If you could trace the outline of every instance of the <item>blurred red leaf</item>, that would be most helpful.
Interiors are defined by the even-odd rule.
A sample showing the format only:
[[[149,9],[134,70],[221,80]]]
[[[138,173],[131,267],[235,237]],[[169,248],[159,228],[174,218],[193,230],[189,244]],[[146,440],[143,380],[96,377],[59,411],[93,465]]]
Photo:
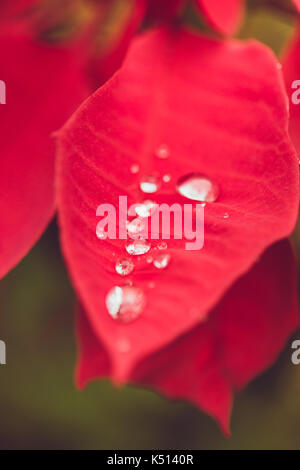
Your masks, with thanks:
[[[54,212],[54,141],[51,137],[51,133],[59,128],[87,94],[81,69],[79,54],[71,48],[53,47],[37,42],[28,36],[5,32],[0,35],[0,77],[6,84],[7,104],[0,106],[1,152],[0,195],[0,255],[1,259],[0,277],[6,274],[30,249],[44,230]]]
[[[298,10],[300,11],[300,0],[292,0]]]
[[[73,116],[60,133],[58,163],[58,197],[63,250],[74,282],[95,331],[107,349],[113,364],[113,374],[116,380],[124,381],[138,360],[164,346],[202,321],[236,279],[246,272],[268,246],[291,233],[296,221],[298,206],[298,162],[287,133],[287,99],[275,57],[269,49],[257,42],[241,43],[235,41],[217,42],[185,31],[160,30],[143,35],[135,40],[122,69],[103,87],[98,90]],[[188,201],[176,193],[174,185],[180,176],[195,172],[205,173],[220,186],[220,196],[217,202],[206,205],[205,248],[197,252],[185,251],[172,241],[168,243],[172,259],[169,267],[161,273],[142,260],[136,262],[137,268],[131,277],[135,285],[143,289],[147,297],[147,305],[142,315],[130,325],[121,324],[110,317],[105,309],[105,296],[112,287],[122,282],[114,267],[116,259],[125,255],[124,240],[100,241],[95,236],[97,206],[105,201],[117,206],[119,195],[127,195],[130,204],[143,198],[138,186],[142,174],[171,174],[172,183],[166,184],[155,196],[156,202],[183,203]],[[171,156],[165,160],[160,160],[153,154],[160,143],[167,143]],[[131,345],[126,358],[118,346],[124,339]],[[134,162],[140,164],[141,174],[133,175],[129,169]],[[149,281],[156,281],[154,290],[149,285]]]
[[[216,0],[196,0],[197,3],[201,10],[204,14],[211,25],[223,34],[227,35],[231,35],[236,31],[240,24],[242,19],[244,8],[244,0],[228,0],[224,1]]]
[[[300,28],[298,28],[295,35],[288,47],[283,58],[283,70],[287,89],[288,93],[291,97],[295,92],[297,101],[300,99],[299,91],[299,84],[296,88],[292,86],[294,82],[300,80],[300,63],[299,59],[300,55]],[[300,102],[298,104],[291,99],[290,104],[290,134],[293,142],[298,152],[300,152]]]
[[[277,243],[266,251],[260,260],[247,274],[237,281],[214,310],[205,324],[199,326],[173,343],[168,347],[140,362],[130,378],[130,382],[151,387],[173,398],[187,399],[219,420],[223,430],[228,434],[232,395],[235,390],[239,389],[273,363],[289,336],[298,324],[296,268],[295,259],[289,243],[285,240]],[[80,309],[77,327],[79,346],[79,353],[76,376],[79,387],[83,387],[91,380],[110,376],[111,370],[108,355],[94,332],[84,311]]]

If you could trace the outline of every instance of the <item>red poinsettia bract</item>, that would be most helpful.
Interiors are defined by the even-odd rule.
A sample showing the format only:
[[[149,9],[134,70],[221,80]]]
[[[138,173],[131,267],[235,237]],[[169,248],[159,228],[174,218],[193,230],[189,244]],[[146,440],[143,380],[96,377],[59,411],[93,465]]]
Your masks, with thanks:
[[[60,132],[57,168],[57,195],[62,245],[72,278],[87,315],[81,323],[82,355],[79,370],[80,383],[99,375],[110,375],[117,383],[131,381],[152,386],[171,396],[188,398],[219,419],[223,427],[227,429],[232,390],[243,385],[272,362],[297,324],[295,270],[293,257],[287,242],[274,243],[290,234],[295,224],[298,207],[298,161],[288,136],[287,98],[277,61],[268,48],[256,42],[214,41],[188,31],[169,28],[147,33],[133,41],[130,51],[122,68],[80,107]],[[103,201],[117,206],[119,195],[127,195],[129,204],[142,201],[143,195],[139,188],[140,177],[151,174],[170,175],[171,181],[162,185],[154,201],[183,204],[187,201],[176,192],[176,181],[184,175],[196,172],[208,175],[221,188],[217,202],[207,204],[205,210],[205,247],[199,252],[187,252],[178,241],[168,241],[171,263],[165,271],[157,271],[142,258],[138,260],[130,281],[145,292],[147,303],[142,315],[131,324],[123,324],[111,318],[106,309],[105,298],[109,290],[122,282],[115,270],[115,261],[125,255],[124,240],[99,241],[96,236],[96,208]],[[155,158],[155,150],[162,144],[169,146],[170,158],[163,160]],[[248,363],[242,350],[245,344],[253,351]],[[129,167],[138,163],[141,172],[132,175]]]
[[[55,143],[51,134],[58,129],[88,94],[83,73],[80,51],[70,46],[59,47],[40,43],[29,34],[5,30],[0,36],[0,76],[7,86],[7,103],[0,108],[1,150],[0,195],[0,231],[1,235],[0,250],[1,261],[0,270],[0,278],[8,272],[28,251],[41,235],[54,213],[54,167]]]
[[[199,7],[213,27],[223,34],[230,35],[234,33],[240,24],[243,16],[244,8],[244,0],[228,0],[224,1],[216,0],[196,0],[196,2]]]
[[[217,419],[225,433],[229,433],[229,422],[234,391],[239,390],[274,361],[291,331],[297,327],[298,321],[296,273],[294,256],[288,241],[281,241],[268,249],[252,270],[235,283],[218,305],[211,313],[208,321],[196,327],[160,351],[139,362],[129,377],[129,381],[136,384],[148,386],[173,398],[188,399]],[[95,378],[108,378],[112,376],[113,371],[109,357],[102,343],[91,326],[86,313],[81,309],[78,313],[77,329],[80,353],[77,368],[77,384],[82,387]]]

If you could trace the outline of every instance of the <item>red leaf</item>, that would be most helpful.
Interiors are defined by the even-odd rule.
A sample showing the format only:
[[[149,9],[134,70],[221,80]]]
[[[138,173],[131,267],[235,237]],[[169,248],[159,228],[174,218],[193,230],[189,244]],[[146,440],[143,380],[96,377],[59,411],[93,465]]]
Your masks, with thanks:
[[[1,0],[0,7],[1,20],[11,18],[18,17],[16,16],[22,15],[36,6],[44,0],[13,0],[15,1],[7,0]]]
[[[81,107],[60,133],[58,180],[58,196],[63,249],[72,277],[95,330],[110,354],[114,368],[114,377],[120,381],[125,380],[135,363],[143,357],[167,344],[202,321],[234,281],[249,268],[270,244],[290,234],[295,224],[298,207],[298,162],[287,134],[287,100],[275,57],[266,47],[258,43],[218,42],[183,31],[160,30],[142,36],[135,41],[122,69]],[[113,267],[116,259],[125,255],[124,240],[101,241],[96,238],[96,209],[103,201],[117,206],[119,195],[128,195],[130,205],[143,197],[138,187],[141,175],[157,173],[161,175],[169,173],[173,179],[155,195],[155,201],[184,204],[188,201],[175,192],[175,182],[183,175],[195,172],[205,173],[221,187],[218,202],[206,205],[205,245],[202,251],[185,251],[180,243],[168,242],[172,261],[165,271],[157,271],[142,258],[130,279],[147,295],[147,305],[142,315],[129,325],[120,324],[109,316],[105,307],[105,296],[112,287],[123,282]],[[153,155],[160,143],[168,143],[171,156],[163,161]],[[132,346],[125,360],[118,346],[125,339]],[[141,174],[133,175],[129,169],[134,162],[140,164]],[[150,288],[149,281],[156,281],[155,289]]]
[[[283,70],[287,89],[290,97],[291,95],[290,108],[290,135],[298,153],[300,152],[300,95],[299,91],[300,69],[300,64],[299,60],[300,54],[300,27],[295,36],[289,45],[283,60]],[[292,85],[298,80],[298,85],[296,82],[296,88]]]
[[[280,242],[268,249],[257,264],[245,276],[238,280],[214,310],[206,323],[197,327],[192,331],[161,351],[149,357],[139,365],[132,375],[130,380],[138,384],[152,387],[170,397],[187,399],[218,419],[224,431],[228,434],[231,405],[231,398],[235,389],[239,389],[273,363],[289,336],[298,324],[296,268],[295,258],[287,240]],[[78,335],[80,352],[77,369],[77,383],[82,388],[92,379],[109,376],[111,372],[108,356],[91,327],[85,313],[81,311],[78,318]]]
[[[292,0],[294,4],[300,13],[300,0]]]
[[[0,259],[0,277],[6,274],[28,251],[37,240],[45,228],[53,214],[54,208],[53,182],[54,174],[54,141],[51,137],[51,133],[59,128],[87,94],[84,85],[78,58],[75,51],[71,49],[45,46],[24,35],[2,34],[0,38],[0,79],[6,83],[7,104],[0,104],[1,151],[0,176]]]
[[[210,24],[221,33],[226,35],[230,35],[234,33],[238,28],[241,22],[244,10],[244,0],[228,0],[224,1],[216,0],[196,0],[198,5],[205,15]]]

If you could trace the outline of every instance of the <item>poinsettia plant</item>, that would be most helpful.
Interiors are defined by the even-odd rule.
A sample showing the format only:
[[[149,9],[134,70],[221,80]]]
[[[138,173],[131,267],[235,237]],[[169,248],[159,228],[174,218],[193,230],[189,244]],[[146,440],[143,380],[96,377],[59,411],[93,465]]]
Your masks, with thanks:
[[[289,105],[292,81],[300,78],[299,60],[300,42],[296,26],[294,38],[280,60],[266,45],[254,40],[242,41],[233,37],[241,25],[246,14],[246,2],[239,0],[214,1],[156,0],[19,0],[12,3],[7,0],[0,3],[0,78],[7,86],[6,104],[0,106],[1,152],[0,169],[0,277],[5,276],[28,252],[57,212],[62,251],[78,297],[77,330],[79,357],[76,372],[77,383],[81,388],[93,379],[107,377],[117,384],[132,383],[152,388],[171,398],[189,400],[218,420],[224,432],[228,433],[233,394],[271,365],[299,324],[295,257],[289,239],[297,221],[299,198],[299,165],[296,149],[300,148],[300,107]],[[205,207],[204,247],[197,251],[189,251],[176,239],[164,242],[162,234],[152,243],[140,239],[130,250],[122,239],[108,240],[96,233],[98,205],[102,203],[116,205],[120,196],[125,196],[141,210],[164,203],[182,208],[188,199],[201,201]],[[194,178],[190,198],[179,183]],[[296,0],[288,6],[296,21],[300,2]],[[122,321],[123,312],[129,313],[130,321]]]

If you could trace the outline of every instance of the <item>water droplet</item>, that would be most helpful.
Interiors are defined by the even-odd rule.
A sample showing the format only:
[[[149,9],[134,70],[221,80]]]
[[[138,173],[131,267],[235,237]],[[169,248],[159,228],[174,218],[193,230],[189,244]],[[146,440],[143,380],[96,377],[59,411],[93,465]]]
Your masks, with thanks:
[[[122,276],[126,276],[130,274],[133,270],[134,268],[134,264],[131,259],[123,258],[118,261],[115,266],[116,272]]]
[[[139,172],[140,168],[138,164],[133,164],[130,168],[130,172],[133,174],[137,174]]]
[[[158,206],[158,204],[150,200],[146,200],[141,203],[136,204],[135,206],[135,210],[138,216],[143,217],[150,217],[155,210]]]
[[[155,287],[155,282],[151,281],[150,281],[148,285],[149,288],[152,289]]]
[[[114,286],[108,293],[106,297],[106,305],[108,312],[114,320],[118,320],[124,322],[129,322],[133,320],[139,316],[142,312],[145,306],[146,301],[145,296],[143,292],[140,288],[129,286]]]
[[[152,256],[148,256],[146,260],[148,264],[151,264],[153,261],[153,257]]]
[[[155,193],[159,188],[159,183],[156,177],[154,176],[145,176],[140,183],[140,189],[145,193]]]
[[[167,174],[162,177],[164,178],[162,178],[165,183],[166,183],[170,182],[171,178],[171,176]]]
[[[227,213],[226,212],[223,216],[224,219],[228,219],[229,218],[229,214]]]
[[[168,246],[166,242],[160,242],[157,246],[158,249],[161,250],[165,250],[169,247]]]
[[[131,255],[136,255],[134,256],[142,255],[146,253],[150,250],[151,246],[150,242],[146,240],[134,240],[129,242],[128,242],[126,246],[126,251]]]
[[[106,233],[103,229],[98,228],[98,227],[97,225],[96,231],[96,235],[98,238],[103,240],[106,239],[107,234]]]
[[[134,239],[143,238],[146,227],[147,229],[147,225],[146,223],[143,219],[138,217],[127,223],[127,230],[130,237]]]
[[[282,68],[282,64],[278,62],[276,65],[278,70],[281,70]]]
[[[163,144],[159,146],[156,151],[156,156],[161,159],[165,159],[169,157],[170,153],[168,146],[164,144]]]
[[[219,189],[217,185],[207,177],[203,175],[195,173],[194,174],[190,174],[180,178],[177,184],[177,191],[183,196],[189,199],[198,201],[213,202],[218,198],[219,193]]]
[[[163,269],[167,267],[170,261],[170,254],[166,253],[163,254],[163,253],[156,256],[153,262],[154,266],[158,269]]]

